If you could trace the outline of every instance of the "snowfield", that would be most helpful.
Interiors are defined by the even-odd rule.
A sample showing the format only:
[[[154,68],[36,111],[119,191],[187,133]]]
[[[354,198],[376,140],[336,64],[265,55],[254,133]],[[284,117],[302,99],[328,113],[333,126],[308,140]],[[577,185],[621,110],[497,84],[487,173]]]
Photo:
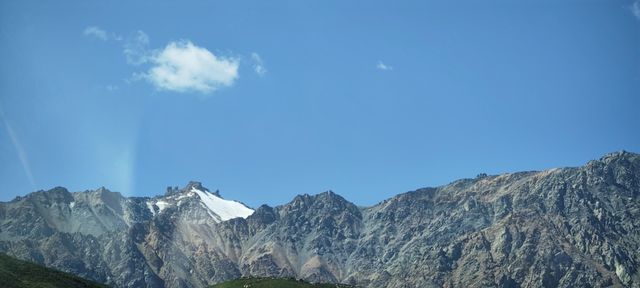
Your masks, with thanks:
[[[255,212],[241,203],[235,201],[222,199],[211,193],[205,191],[201,191],[193,187],[191,191],[196,193],[204,204],[209,210],[209,211],[214,214],[210,214],[212,217],[217,218],[213,215],[219,215],[221,221],[225,221],[231,219],[241,217],[246,218]]]

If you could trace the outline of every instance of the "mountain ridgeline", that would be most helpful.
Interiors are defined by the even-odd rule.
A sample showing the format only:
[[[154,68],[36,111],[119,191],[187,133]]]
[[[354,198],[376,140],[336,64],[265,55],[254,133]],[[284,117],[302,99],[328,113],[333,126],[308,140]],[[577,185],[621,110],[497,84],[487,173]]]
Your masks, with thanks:
[[[441,187],[421,189],[398,195],[371,207],[359,207],[332,192],[296,196],[291,202],[277,207],[261,206],[254,210],[238,202],[227,200],[194,181],[182,189],[170,188],[165,195],[156,197],[126,197],[104,189],[72,193],[61,187],[37,192],[0,204],[0,252],[117,287],[202,287],[242,277],[291,277],[313,282],[343,283],[367,287],[601,287],[605,286],[640,287],[640,155],[627,152],[615,152],[576,168],[563,168],[534,172],[521,172],[459,180]]]

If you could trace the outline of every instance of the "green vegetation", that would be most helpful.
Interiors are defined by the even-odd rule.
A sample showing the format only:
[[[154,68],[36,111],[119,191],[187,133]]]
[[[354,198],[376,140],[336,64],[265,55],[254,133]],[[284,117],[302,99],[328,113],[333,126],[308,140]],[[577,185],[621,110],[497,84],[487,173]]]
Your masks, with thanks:
[[[338,287],[340,288],[355,287],[350,285],[338,284],[314,284],[290,278],[286,279],[278,278],[243,278],[229,281],[212,286],[211,288],[334,288]]]
[[[88,288],[99,287],[109,287],[104,285],[80,278],[67,273],[48,268],[32,263],[16,259],[0,253],[0,286],[4,288],[52,288],[63,287],[67,288],[84,287]]]

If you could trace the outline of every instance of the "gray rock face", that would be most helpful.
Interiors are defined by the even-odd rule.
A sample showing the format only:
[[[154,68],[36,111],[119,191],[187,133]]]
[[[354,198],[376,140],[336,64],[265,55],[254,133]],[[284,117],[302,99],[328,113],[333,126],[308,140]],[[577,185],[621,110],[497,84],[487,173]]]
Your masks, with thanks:
[[[278,207],[260,206],[251,216],[223,221],[211,213],[192,189],[207,191],[200,183],[192,182],[185,189],[169,188],[165,196],[152,198],[127,198],[105,189],[72,193],[63,188],[35,192],[0,205],[0,250],[12,255],[119,287],[200,287],[242,276],[291,276],[313,281],[350,283],[368,287],[459,287],[463,286],[520,287],[640,287],[640,155],[627,152],[616,152],[578,168],[566,168],[463,179],[441,187],[421,189],[398,195],[371,207],[359,208],[333,192],[297,196],[289,203]]]

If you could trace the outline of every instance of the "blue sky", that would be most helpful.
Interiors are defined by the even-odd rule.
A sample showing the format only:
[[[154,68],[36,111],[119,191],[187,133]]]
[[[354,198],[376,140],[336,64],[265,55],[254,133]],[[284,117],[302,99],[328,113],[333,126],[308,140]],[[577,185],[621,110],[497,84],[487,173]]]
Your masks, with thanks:
[[[283,204],[298,194],[332,190],[359,205],[370,205],[404,191],[443,184],[483,172],[491,174],[579,165],[615,150],[640,151],[640,2],[626,1],[126,1],[22,1],[0,1],[0,202],[37,190],[63,185],[74,192],[103,186],[127,195],[144,196],[162,194],[167,186],[183,186],[190,180],[198,180],[227,198],[240,200],[251,206]]]

